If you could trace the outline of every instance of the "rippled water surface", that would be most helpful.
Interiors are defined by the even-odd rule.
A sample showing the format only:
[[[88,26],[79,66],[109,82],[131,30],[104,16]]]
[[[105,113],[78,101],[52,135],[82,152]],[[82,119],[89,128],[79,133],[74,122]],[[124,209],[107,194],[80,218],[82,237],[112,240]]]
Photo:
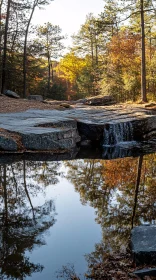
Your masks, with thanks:
[[[124,250],[127,246],[130,232],[132,227],[136,225],[148,223],[155,224],[156,210],[156,153],[141,155],[137,157],[130,157],[107,160],[97,159],[80,159],[68,161],[33,161],[23,160],[7,164],[0,164],[0,225],[1,229],[0,234],[0,279],[21,279],[44,280],[66,279],[61,277],[64,269],[73,268],[79,274],[81,279],[84,279],[84,274],[88,269],[88,257],[96,254],[97,258],[100,257],[100,246],[102,246],[107,250]]]

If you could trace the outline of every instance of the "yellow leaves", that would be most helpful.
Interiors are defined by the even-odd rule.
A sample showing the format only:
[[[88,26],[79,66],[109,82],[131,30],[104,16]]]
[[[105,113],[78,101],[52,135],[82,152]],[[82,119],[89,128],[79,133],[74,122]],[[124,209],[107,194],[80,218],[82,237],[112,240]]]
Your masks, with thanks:
[[[58,67],[57,68],[58,73],[59,71],[59,76],[62,77],[66,78],[68,80],[72,83],[75,82],[76,79],[82,70],[86,65],[86,63],[85,59],[80,58],[76,56],[75,55],[72,51],[71,53],[69,53],[62,59],[61,60]]]
[[[41,77],[36,76],[35,78],[34,78],[36,82],[39,82],[43,80],[43,78]]]

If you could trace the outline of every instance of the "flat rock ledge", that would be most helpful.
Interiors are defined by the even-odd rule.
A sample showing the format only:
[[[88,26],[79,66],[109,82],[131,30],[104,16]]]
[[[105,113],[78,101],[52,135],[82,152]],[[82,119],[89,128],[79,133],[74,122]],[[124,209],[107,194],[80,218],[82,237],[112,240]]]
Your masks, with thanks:
[[[132,250],[134,258],[134,260],[137,266],[146,264],[147,265],[156,265],[156,226],[154,225],[150,225],[152,226],[141,226],[135,227],[132,231],[131,240]]]
[[[94,106],[91,107],[83,105],[79,105],[72,109],[67,109],[63,111],[55,110],[37,110],[31,109],[24,112],[14,113],[0,114],[0,151],[11,152],[38,151],[55,151],[55,153],[59,153],[63,151],[69,151],[77,146],[77,143],[83,142],[81,145],[92,142],[97,142],[102,146],[105,136],[105,132],[120,123],[120,127],[132,127],[133,140],[138,141],[156,138],[156,115],[147,109],[140,107],[130,107],[130,108],[119,106],[102,106],[98,107]],[[132,126],[127,126],[130,122]]]

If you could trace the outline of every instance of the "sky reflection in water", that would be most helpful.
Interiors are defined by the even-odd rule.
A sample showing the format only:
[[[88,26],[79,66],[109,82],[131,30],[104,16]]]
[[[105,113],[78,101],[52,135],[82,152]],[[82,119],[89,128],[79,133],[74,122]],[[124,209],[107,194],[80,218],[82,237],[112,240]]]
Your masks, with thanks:
[[[120,248],[127,243],[131,227],[146,222],[155,223],[156,205],[155,207],[156,197],[155,187],[156,185],[156,153],[137,158],[127,158],[112,160],[77,160],[62,162],[36,162],[24,161],[0,166],[0,224],[1,228],[0,271],[1,279],[24,279],[41,280],[39,279],[55,280],[57,275],[56,272],[62,269],[62,266],[70,263],[74,264],[75,271],[83,275],[87,270],[87,263],[85,259],[85,254],[89,254],[96,250],[95,244],[103,241],[104,250]],[[139,175],[139,187],[135,197],[136,183]],[[141,168],[141,175],[138,174],[139,164]]]

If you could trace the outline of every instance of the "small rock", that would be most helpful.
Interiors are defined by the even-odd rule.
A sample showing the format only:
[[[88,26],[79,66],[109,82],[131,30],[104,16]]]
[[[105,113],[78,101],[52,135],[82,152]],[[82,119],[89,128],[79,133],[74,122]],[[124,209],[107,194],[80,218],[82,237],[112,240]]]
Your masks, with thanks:
[[[40,95],[29,95],[28,99],[30,100],[43,101],[43,97]]]
[[[71,106],[67,103],[61,103],[60,106],[66,108],[70,108]]]
[[[9,97],[18,99],[19,98],[21,97],[16,93],[10,90],[5,90],[4,94]]]

